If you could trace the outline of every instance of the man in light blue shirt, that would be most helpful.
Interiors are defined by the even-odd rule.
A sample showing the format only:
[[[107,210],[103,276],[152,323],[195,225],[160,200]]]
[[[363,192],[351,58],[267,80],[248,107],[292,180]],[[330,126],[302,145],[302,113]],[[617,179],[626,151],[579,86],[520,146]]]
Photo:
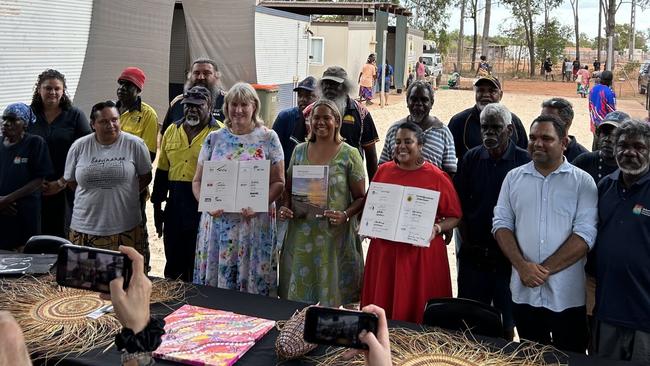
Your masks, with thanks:
[[[500,247],[513,266],[510,284],[514,306],[514,319],[520,337],[565,350],[584,353],[588,339],[585,300],[585,279],[584,266],[586,253],[593,246],[596,234],[598,192],[594,181],[588,174],[568,163],[562,154],[568,145],[566,125],[557,116],[541,115],[531,123],[528,148],[532,161],[509,172],[502,186],[494,214],[492,231]]]

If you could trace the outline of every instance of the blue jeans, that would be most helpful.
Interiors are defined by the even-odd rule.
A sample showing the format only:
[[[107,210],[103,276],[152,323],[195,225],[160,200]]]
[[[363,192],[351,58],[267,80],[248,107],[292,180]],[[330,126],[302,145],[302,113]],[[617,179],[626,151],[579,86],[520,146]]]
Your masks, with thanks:
[[[514,326],[512,297],[509,286],[510,282],[510,274],[491,271],[484,271],[478,269],[466,260],[460,259],[458,273],[458,297],[472,299],[493,306],[502,313],[503,324],[505,330],[512,330]]]

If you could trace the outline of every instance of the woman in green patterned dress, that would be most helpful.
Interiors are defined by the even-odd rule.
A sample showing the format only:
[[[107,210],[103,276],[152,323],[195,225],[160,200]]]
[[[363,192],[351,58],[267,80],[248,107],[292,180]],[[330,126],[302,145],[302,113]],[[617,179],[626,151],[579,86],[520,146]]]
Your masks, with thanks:
[[[363,257],[360,238],[357,234],[358,225],[357,214],[362,211],[365,191],[365,177],[363,163],[358,150],[345,143],[340,135],[341,116],[337,107],[332,101],[321,99],[314,104],[311,116],[311,130],[308,137],[308,142],[300,144],[295,148],[288,169],[285,198],[287,197],[285,204],[279,211],[279,220],[290,220],[281,253],[280,262],[279,294],[281,298],[320,304],[326,306],[337,306],[359,302],[363,273]],[[328,166],[327,208],[320,218],[298,218],[292,210],[291,201],[293,166],[310,165]]]

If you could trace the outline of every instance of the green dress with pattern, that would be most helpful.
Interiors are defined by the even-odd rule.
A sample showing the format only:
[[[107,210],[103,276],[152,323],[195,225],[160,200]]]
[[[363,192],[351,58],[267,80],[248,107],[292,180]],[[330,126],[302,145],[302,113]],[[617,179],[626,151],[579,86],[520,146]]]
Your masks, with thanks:
[[[289,221],[287,232],[281,252],[280,263],[279,293],[281,298],[312,303],[319,303],[325,306],[336,306],[358,302],[363,278],[363,256],[360,237],[357,235],[358,225],[357,215],[346,223],[338,226],[331,225],[327,219],[294,219]],[[329,164],[328,193],[328,209],[341,211],[347,209],[352,201],[349,182],[357,182],[365,178],[364,166],[359,151],[344,142]],[[293,165],[311,165],[307,157],[308,143],[302,143],[295,148],[288,169],[288,175],[291,176]]]

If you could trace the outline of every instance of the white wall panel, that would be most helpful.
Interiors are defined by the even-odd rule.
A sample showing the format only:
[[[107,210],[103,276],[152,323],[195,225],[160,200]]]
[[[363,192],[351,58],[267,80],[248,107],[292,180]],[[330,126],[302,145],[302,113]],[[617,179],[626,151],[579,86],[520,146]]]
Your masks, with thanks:
[[[84,61],[89,33],[93,4],[92,0],[2,0],[0,4],[0,86],[0,111],[9,104],[15,102],[31,102],[34,87],[38,74],[48,68],[56,69],[65,75],[70,96],[74,98]]]

